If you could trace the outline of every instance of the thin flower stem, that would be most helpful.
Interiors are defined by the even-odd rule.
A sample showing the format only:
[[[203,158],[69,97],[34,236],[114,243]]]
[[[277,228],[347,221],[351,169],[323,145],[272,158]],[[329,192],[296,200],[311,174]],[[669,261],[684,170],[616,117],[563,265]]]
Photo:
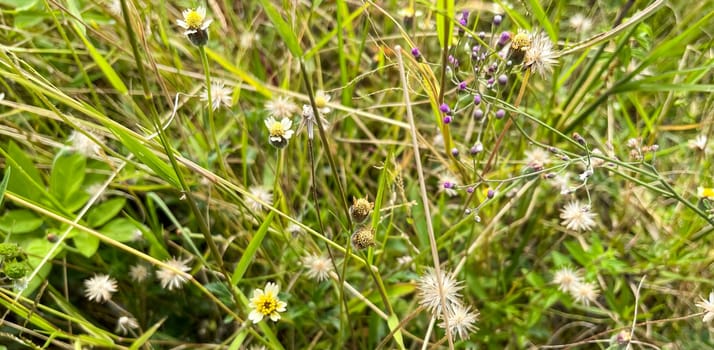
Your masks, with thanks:
[[[325,236],[325,228],[321,216],[321,212],[317,192],[317,186],[315,172],[314,150],[313,141],[312,139],[308,138],[308,155],[310,164],[311,184],[312,191],[311,192],[313,198],[316,215],[321,235]],[[336,276],[332,276],[339,281],[338,295],[338,299],[341,300],[340,307],[340,334],[343,334],[345,330],[345,326],[350,324],[349,319],[349,309],[346,298],[344,298],[345,292],[344,294],[345,282],[342,276],[345,276],[346,270],[344,268],[342,274],[332,273]],[[325,244],[327,251],[334,270],[338,271],[336,260],[329,244]],[[348,243],[345,259],[344,267],[348,266],[346,262],[349,258],[350,254],[350,246]],[[351,331],[351,327],[346,329]]]
[[[219,167],[224,174],[227,174],[227,170],[225,167],[224,160],[215,125],[215,120],[213,106],[212,92],[210,68],[204,46],[199,46],[199,51],[204,71],[207,99],[208,105],[207,109],[209,128],[216,152]]]
[[[230,288],[231,275],[225,267],[222,256],[213,239],[210,229],[193,196],[184,178],[171,146],[167,139],[163,129],[161,126],[161,121],[156,110],[151,92],[148,85],[147,79],[139,79],[142,83],[144,93],[144,97],[147,101],[150,108],[150,116],[162,145],[179,182],[181,191],[187,200],[211,253],[216,261],[219,269],[224,276],[235,301],[239,300],[234,288]],[[128,7],[125,0],[121,0],[123,16],[127,30],[128,37],[131,44],[135,61],[140,77],[147,77],[138,47],[136,36],[129,15]]]
[[[440,264],[433,225],[431,218],[430,208],[429,204],[421,161],[417,135],[416,128],[410,102],[404,64],[400,46],[396,46],[394,50],[397,58],[400,76],[406,109],[407,118],[410,126],[412,144],[417,172],[421,198],[424,212],[434,267],[440,292],[441,302],[441,307],[443,314],[444,324],[446,331],[450,349],[454,349],[453,339],[449,325],[447,306],[444,290]]]
[[[509,117],[494,145],[493,150],[490,155],[486,164],[483,169],[482,173],[482,177],[486,175],[491,167],[493,161],[498,153],[499,148],[503,138],[508,131],[510,127],[513,122],[513,115],[509,115]],[[527,69],[525,72],[518,95],[515,101],[513,106],[517,109],[521,102],[525,92],[528,82],[530,75],[530,69]]]
[[[314,95],[305,66],[304,61],[300,58],[300,66],[302,78],[306,88],[317,126],[318,132],[326,154],[332,172],[339,191],[346,220],[347,220],[349,232],[353,231],[353,224],[349,212],[349,207],[341,179],[327,138],[325,134],[320,116],[321,116],[320,112],[317,107],[315,102]]]

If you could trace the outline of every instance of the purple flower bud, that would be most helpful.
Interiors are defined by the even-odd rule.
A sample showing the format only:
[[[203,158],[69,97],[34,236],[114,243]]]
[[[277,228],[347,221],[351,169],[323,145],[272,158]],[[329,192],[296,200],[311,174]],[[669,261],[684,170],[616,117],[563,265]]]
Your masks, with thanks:
[[[493,24],[497,26],[501,24],[502,20],[502,16],[500,15],[496,15],[493,20]]]
[[[452,184],[452,183],[448,181],[444,181],[443,184],[443,188],[448,189],[449,189],[453,188],[454,184]]]
[[[445,103],[442,103],[439,108],[442,113],[449,113],[451,111],[449,106]]]
[[[483,145],[479,140],[471,149],[476,152],[474,153],[479,153],[483,151]]]
[[[458,148],[455,147],[451,149],[451,153],[454,157],[458,157],[459,153],[459,152]]]
[[[483,32],[479,32],[478,34],[479,38],[483,40],[483,38],[484,40],[486,36],[485,32],[481,31]]]
[[[508,78],[507,75],[503,74],[501,74],[498,78],[498,82],[500,85],[504,85],[508,82]]]
[[[467,191],[469,194],[474,192],[474,188],[473,187],[469,187],[468,186]]]
[[[478,120],[482,119],[484,117],[484,113],[483,110],[476,108],[473,113],[473,117]]]
[[[477,92],[474,96],[474,103],[475,105],[479,105],[481,102],[481,95],[478,93]]]
[[[490,188],[487,192],[487,196],[490,200],[491,199],[495,196],[495,191],[491,189]]]
[[[498,109],[495,114],[496,118],[499,119],[500,119],[504,118],[506,114],[504,110],[502,109]]]
[[[412,54],[414,58],[419,59],[421,57],[421,53],[420,50],[416,47],[415,47],[411,49],[411,54]]]
[[[460,20],[459,18],[459,23],[463,26],[467,26],[467,18],[461,18]]]
[[[464,81],[463,81],[458,84],[458,89],[462,91],[467,89],[467,83]]]
[[[497,44],[500,46],[504,46],[505,45],[510,41],[511,37],[511,33],[509,32],[502,32],[500,36]]]
[[[444,124],[448,124],[451,123],[452,119],[450,115],[449,117],[448,115],[444,117],[443,118],[443,122]]]
[[[492,77],[487,80],[487,85],[492,86],[494,82],[494,78]]]

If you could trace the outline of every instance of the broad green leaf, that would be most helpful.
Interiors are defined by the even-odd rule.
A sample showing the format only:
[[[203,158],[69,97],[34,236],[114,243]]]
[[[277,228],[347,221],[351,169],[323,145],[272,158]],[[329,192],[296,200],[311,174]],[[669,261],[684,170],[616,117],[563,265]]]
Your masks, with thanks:
[[[303,53],[294,31],[282,17],[278,11],[269,0],[259,0],[266,14],[273,24],[293,56],[297,58],[302,57]]]
[[[8,165],[13,167],[13,175],[8,182],[7,189],[8,190],[22,197],[36,201],[43,197],[43,193],[45,190],[45,186],[40,174],[35,165],[26,154],[26,152],[18,147],[14,142],[9,142],[7,149],[7,154],[4,150],[0,149],[0,153],[7,157],[6,162]]]
[[[45,256],[49,253],[54,243],[48,241],[45,237],[41,237],[23,241],[22,240],[21,245],[26,253],[28,258],[28,263],[32,269],[36,269]],[[27,287],[22,293],[25,296],[32,294],[41,284],[45,282],[52,268],[52,264],[47,262],[40,270],[36,277],[29,281]],[[50,260],[63,251],[60,246],[50,258]]]
[[[32,232],[39,228],[43,224],[43,219],[30,210],[22,209],[15,210],[8,210],[0,219],[0,230],[10,234],[20,234]]]
[[[99,246],[100,241],[98,237],[92,235],[86,232],[81,232],[72,239],[77,250],[84,256],[88,258],[95,254]]]
[[[4,199],[5,192],[11,175],[11,167],[7,167],[5,172],[3,178],[2,182],[0,182],[0,208],[2,208],[2,204]]]
[[[93,227],[98,227],[103,225],[116,216],[123,208],[127,200],[123,197],[116,197],[101,203],[89,210],[87,217],[87,222],[88,226]]]
[[[80,188],[84,179],[86,164],[86,158],[82,154],[64,151],[60,151],[55,157],[52,166],[49,185],[51,194],[64,205],[68,204],[69,200]]]
[[[128,89],[122,80],[108,62],[91,43],[77,26],[73,26],[77,35],[83,42],[88,52],[94,61],[101,70],[108,81],[120,94],[128,94]]]
[[[137,224],[130,220],[125,218],[117,218],[104,225],[99,231],[106,236],[122,243],[131,241],[144,232]]]

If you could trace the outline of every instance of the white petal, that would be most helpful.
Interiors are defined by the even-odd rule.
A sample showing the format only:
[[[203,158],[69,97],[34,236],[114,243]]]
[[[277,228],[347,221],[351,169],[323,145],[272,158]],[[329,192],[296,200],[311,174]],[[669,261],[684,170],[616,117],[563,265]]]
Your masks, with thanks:
[[[270,319],[275,322],[277,322],[281,317],[279,313],[275,312],[274,312],[270,315]]]
[[[249,314],[248,318],[255,324],[259,322],[263,319],[263,314],[255,310],[254,310]]]
[[[278,285],[272,282],[268,282],[266,285],[265,290],[266,290],[266,294],[271,294],[276,295],[279,293],[279,289]]]

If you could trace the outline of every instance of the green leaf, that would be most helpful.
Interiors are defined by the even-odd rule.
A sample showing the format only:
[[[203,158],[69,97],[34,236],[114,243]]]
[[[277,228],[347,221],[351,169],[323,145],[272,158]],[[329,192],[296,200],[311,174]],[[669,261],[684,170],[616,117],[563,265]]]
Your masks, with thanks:
[[[55,157],[52,166],[49,185],[51,194],[61,203],[66,206],[71,198],[81,187],[84,177],[86,165],[86,159],[82,154],[64,151],[60,151]]]
[[[231,279],[232,285],[236,286],[242,278],[250,263],[252,261],[266,234],[274,216],[274,212],[272,210],[266,217],[264,222],[261,225],[256,233],[251,240],[235,269]]]
[[[137,350],[149,340],[160,327],[162,325],[166,318],[164,318],[155,324],[149,329],[145,331],[142,335],[133,342],[129,348],[129,350]]]
[[[54,244],[43,237],[41,238],[36,238],[24,241],[21,244],[28,257],[27,261],[31,268],[36,269],[42,260],[48,253]],[[45,282],[52,268],[52,264],[47,262],[40,270],[36,277],[29,281],[26,289],[21,293],[25,296],[32,294],[41,284]],[[51,259],[58,255],[62,250],[62,246],[49,258]]]
[[[86,37],[78,26],[72,25],[76,33],[83,42],[87,50],[94,61],[104,74],[104,75],[109,82],[120,94],[128,94],[128,89],[116,72],[107,61],[92,44]]]
[[[4,195],[11,175],[11,167],[7,167],[7,168],[4,174],[2,182],[0,184],[0,208],[2,208],[2,204],[4,199]]]
[[[529,0],[533,13],[540,24],[548,35],[552,41],[557,42],[557,34],[552,25],[549,19],[541,5],[539,0]]]
[[[32,211],[24,209],[19,209],[17,210],[8,210],[0,219],[0,230],[12,234],[20,234],[32,232],[39,228],[43,224],[43,219],[39,217]]]
[[[84,256],[88,258],[95,254],[99,246],[100,241],[98,237],[92,235],[86,232],[79,232],[73,239],[74,244],[77,250]]]
[[[283,19],[277,10],[269,0],[259,0],[266,14],[273,24],[293,56],[297,58],[302,57],[303,53],[295,33],[289,25]]]
[[[43,197],[43,193],[45,190],[44,183],[41,176],[34,163],[28,157],[25,151],[19,148],[14,142],[10,142],[7,148],[7,152],[0,148],[0,153],[7,157],[6,162],[8,165],[13,167],[13,175],[9,180],[7,186],[8,190],[22,197],[36,201]]]
[[[175,173],[170,166],[153,153],[153,151],[136,139],[123,129],[109,125],[108,126],[111,131],[119,138],[123,145],[129,149],[142,163],[152,169],[158,176],[167,181],[175,187],[180,189],[180,185]]]
[[[140,226],[134,222],[128,219],[124,218],[117,218],[104,225],[99,231],[106,236],[122,243],[131,241],[135,239],[138,232],[140,234],[144,232]]]
[[[89,210],[87,217],[87,222],[88,226],[93,227],[97,227],[102,226],[118,214],[123,208],[127,200],[123,197],[116,197],[103,202]]]
[[[74,18],[70,18],[76,29],[78,29],[86,37],[86,29],[81,20],[82,16],[80,10],[80,5],[77,0],[67,0],[67,8],[69,13]]]
[[[0,0],[0,4],[8,6],[14,8],[16,12],[17,11],[19,12],[28,10],[36,5],[41,1],[39,0]]]
[[[438,38],[441,49],[451,44],[448,42],[444,42],[445,36],[448,32],[447,38],[451,38],[454,30],[454,26],[452,18],[454,14],[454,0],[437,0],[437,6],[436,21]]]

